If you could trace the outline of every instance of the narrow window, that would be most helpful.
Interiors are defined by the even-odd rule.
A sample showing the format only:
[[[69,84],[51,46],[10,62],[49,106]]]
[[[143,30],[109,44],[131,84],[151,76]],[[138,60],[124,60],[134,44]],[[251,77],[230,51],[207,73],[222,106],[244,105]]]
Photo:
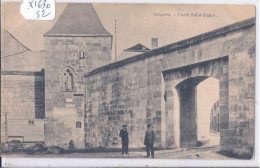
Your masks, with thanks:
[[[80,52],[79,58],[80,59],[78,60],[85,59],[85,57],[86,53],[84,52]]]
[[[28,122],[29,126],[34,126],[34,121],[33,120],[29,120]]]
[[[81,122],[76,122],[76,128],[81,128]]]

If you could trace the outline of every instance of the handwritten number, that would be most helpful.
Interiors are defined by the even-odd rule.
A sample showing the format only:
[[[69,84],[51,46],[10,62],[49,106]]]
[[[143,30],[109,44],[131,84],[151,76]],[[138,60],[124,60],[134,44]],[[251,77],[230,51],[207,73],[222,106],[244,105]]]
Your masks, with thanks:
[[[46,5],[46,0],[43,1],[43,5],[42,9],[44,9]]]
[[[39,8],[43,7],[41,5],[41,0],[39,0],[38,4],[38,8]]]
[[[29,1],[30,7],[33,8],[33,7],[32,3],[35,1]]]
[[[39,11],[37,11],[36,14],[37,14],[37,18],[41,17],[40,16]]]
[[[45,14],[45,10],[42,10],[42,17],[45,17],[49,15],[51,13],[49,12],[48,14],[44,15]]]
[[[33,8],[43,9],[36,12],[37,17],[36,15],[37,18],[42,17],[47,17],[51,12],[46,13],[46,9],[49,9],[51,7],[49,3],[47,3],[47,0],[33,0],[29,1],[29,6],[28,10],[30,8],[35,9]]]

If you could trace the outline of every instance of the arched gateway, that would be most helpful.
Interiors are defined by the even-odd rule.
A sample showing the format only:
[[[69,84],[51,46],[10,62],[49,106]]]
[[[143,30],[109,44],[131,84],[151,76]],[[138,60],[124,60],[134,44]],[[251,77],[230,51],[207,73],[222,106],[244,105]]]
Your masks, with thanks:
[[[209,77],[213,77],[219,80],[220,86],[219,92],[220,98],[220,131],[228,129],[228,116],[229,118],[228,111],[228,56],[223,57],[219,58],[213,60],[202,62],[198,64],[194,64],[173,69],[165,71],[163,73],[165,88],[165,96],[167,99],[165,102],[165,118],[168,118],[167,122],[165,123],[168,131],[165,134],[166,139],[165,142],[166,147],[193,147],[197,146],[197,113],[196,86],[203,81]],[[179,102],[174,102],[180,104],[173,104],[174,100],[177,96],[179,98]],[[179,106],[179,111],[175,106]],[[175,88],[177,91],[174,92]]]

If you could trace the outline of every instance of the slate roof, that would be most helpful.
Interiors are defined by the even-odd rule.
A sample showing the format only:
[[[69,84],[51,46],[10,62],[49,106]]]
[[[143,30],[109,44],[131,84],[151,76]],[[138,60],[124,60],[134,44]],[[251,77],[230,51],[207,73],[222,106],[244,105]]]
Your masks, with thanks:
[[[69,3],[59,18],[56,23],[48,32],[43,35],[46,36],[64,36],[68,35],[77,36],[83,35],[82,36],[86,35],[97,36],[112,36],[103,26],[92,4],[86,3]]]
[[[146,52],[151,50],[142,44],[140,43],[136,45],[129,48],[123,51],[136,52]]]
[[[1,41],[1,57],[6,57],[21,53],[30,50],[24,45],[10,33],[5,29],[1,29],[1,36],[2,34]]]
[[[1,29],[1,70],[4,71],[39,71],[43,68],[45,67],[45,61],[44,57],[46,53],[43,51],[32,51],[29,49],[24,45],[9,32],[5,29]]]
[[[143,52],[134,52],[124,51],[120,54],[119,55],[116,59],[117,61],[129,58],[139,54],[145,53]]]

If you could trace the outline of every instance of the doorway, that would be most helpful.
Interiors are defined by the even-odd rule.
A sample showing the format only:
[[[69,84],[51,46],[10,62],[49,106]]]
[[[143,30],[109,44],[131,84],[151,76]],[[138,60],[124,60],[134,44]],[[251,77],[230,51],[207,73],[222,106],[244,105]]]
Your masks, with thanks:
[[[175,141],[179,143],[179,147],[183,148],[196,147],[204,147],[215,146],[219,145],[219,131],[213,131],[213,127],[211,128],[210,126],[213,122],[210,120],[217,119],[210,114],[214,112],[214,116],[218,113],[220,113],[216,111],[216,103],[219,99],[219,81],[218,79],[206,76],[200,76],[196,77],[192,77],[185,80],[178,84],[175,88],[178,95],[178,99],[174,99],[174,101],[179,101],[179,103],[173,103],[175,104],[179,104],[179,108],[177,105],[174,110],[175,114],[175,119],[179,119],[179,128],[179,132],[175,128]],[[219,122],[214,121],[214,127],[218,127]],[[180,113],[178,117],[176,113]]]

